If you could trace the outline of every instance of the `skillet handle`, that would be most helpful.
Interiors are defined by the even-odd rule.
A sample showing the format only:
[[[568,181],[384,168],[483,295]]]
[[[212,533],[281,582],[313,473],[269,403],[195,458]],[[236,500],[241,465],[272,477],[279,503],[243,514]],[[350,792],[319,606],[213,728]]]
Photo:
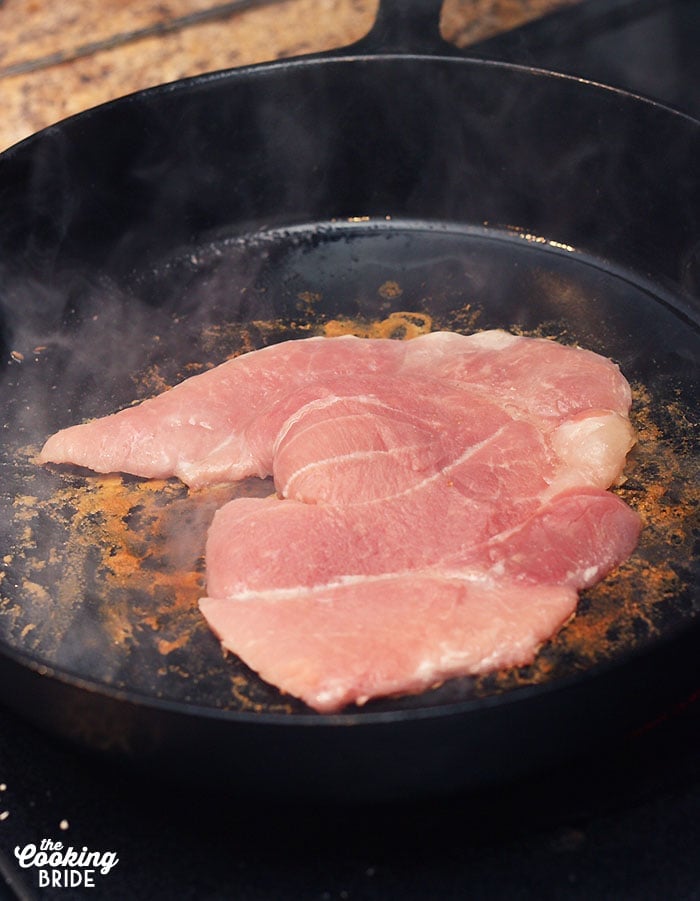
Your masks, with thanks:
[[[442,38],[440,30],[440,14],[444,0],[381,0],[373,27],[367,35],[352,45],[352,52],[372,54],[391,53],[426,53],[436,54],[455,53],[457,49]]]

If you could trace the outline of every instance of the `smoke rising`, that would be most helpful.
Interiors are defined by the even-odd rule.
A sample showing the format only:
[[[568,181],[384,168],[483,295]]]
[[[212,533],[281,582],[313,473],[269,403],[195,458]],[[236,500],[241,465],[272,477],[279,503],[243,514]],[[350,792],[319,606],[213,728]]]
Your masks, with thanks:
[[[97,493],[78,517],[68,500],[74,487],[84,485],[84,473],[61,474],[38,468],[31,457],[51,431],[85,418],[107,414],[245,348],[241,333],[257,324],[256,341],[278,340],[300,312],[296,306],[303,291],[320,295],[319,315],[387,315],[376,287],[390,277],[402,283],[401,307],[436,311],[445,318],[468,303],[482,311],[480,325],[534,328],[546,322],[554,333],[568,323],[572,337],[623,361],[632,375],[670,382],[675,359],[692,360],[694,348],[669,312],[665,321],[668,351],[656,349],[647,293],[564,250],[529,245],[524,235],[627,265],[671,283],[688,260],[698,260],[698,129],[612,93],[491,64],[423,63],[411,59],[281,65],[159,90],[101,109],[36,137],[0,160],[0,316],[2,317],[5,558],[0,624],[25,649],[110,681],[141,679],[145,689],[185,696],[210,691],[213,704],[233,703],[215,642],[188,616],[188,600],[197,596],[197,551],[172,540],[179,520],[187,533],[200,529],[208,507],[195,512],[173,486],[167,496],[174,514],[157,522],[135,482],[118,488],[125,505],[110,514],[112,526],[125,520],[134,542],[145,524],[169,534],[179,565],[194,573],[180,608],[174,581],[156,589],[161,617],[148,623],[148,603],[105,593],[107,576],[130,551],[108,525]],[[71,528],[85,528],[79,574],[60,556]],[[179,619],[196,639],[187,650],[167,631]],[[154,579],[159,557],[139,547],[138,566]],[[157,650],[147,666],[140,646]]]

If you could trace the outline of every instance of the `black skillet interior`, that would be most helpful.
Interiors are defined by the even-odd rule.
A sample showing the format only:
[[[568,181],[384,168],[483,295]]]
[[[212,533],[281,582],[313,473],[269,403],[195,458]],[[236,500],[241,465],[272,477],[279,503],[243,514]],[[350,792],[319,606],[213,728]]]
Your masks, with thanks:
[[[235,751],[238,777],[262,779],[270,790],[339,795],[359,779],[368,796],[445,789],[502,776],[504,744],[526,734],[519,767],[552,756],[546,721],[553,717],[562,736],[558,749],[635,724],[675,691],[695,686],[697,556],[692,544],[697,505],[696,423],[700,277],[700,124],[645,101],[557,75],[444,56],[342,55],[222,73],[135,95],[52,127],[0,157],[0,262],[3,352],[2,399],[6,440],[2,453],[4,578],[0,603],[0,681],[4,701],[54,731],[87,745],[151,761],[177,760],[221,774]],[[583,601],[575,624],[545,648],[534,667],[481,680],[457,680],[421,697],[380,701],[336,717],[319,717],[263,683],[219,649],[195,612],[203,581],[200,558],[206,522],[228,491],[189,496],[180,486],[36,467],[32,455],[52,429],[123,406],[235,352],[279,340],[344,330],[401,337],[428,328],[476,329],[502,327],[579,343],[616,359],[635,388],[637,423],[642,439],[622,495],[645,514],[648,528],[635,558]],[[282,747],[296,779],[278,775]],[[250,482],[240,492],[268,493],[270,485]],[[654,684],[641,698],[636,679]]]

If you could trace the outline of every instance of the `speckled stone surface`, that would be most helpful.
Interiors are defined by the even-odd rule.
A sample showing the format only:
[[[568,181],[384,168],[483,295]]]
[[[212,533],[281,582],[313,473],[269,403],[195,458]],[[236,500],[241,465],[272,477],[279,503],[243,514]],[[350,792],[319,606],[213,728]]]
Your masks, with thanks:
[[[129,0],[64,0],[59,5],[32,0],[0,0],[0,94],[3,114],[0,118],[0,150],[71,114],[134,91],[203,72],[340,47],[352,43],[370,30],[379,0],[249,0],[245,3],[210,0],[169,0],[140,3]],[[442,13],[442,35],[463,47],[561,8],[578,0],[446,0]]]

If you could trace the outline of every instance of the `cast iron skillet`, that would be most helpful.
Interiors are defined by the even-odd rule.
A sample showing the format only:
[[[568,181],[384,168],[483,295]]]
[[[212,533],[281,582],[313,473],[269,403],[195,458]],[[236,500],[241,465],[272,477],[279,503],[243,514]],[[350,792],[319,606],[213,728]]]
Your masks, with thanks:
[[[207,75],[126,97],[49,128],[0,156],[0,246],[3,368],[0,398],[5,436],[1,459],[3,570],[0,607],[0,699],[53,734],[155,770],[269,797],[388,798],[449,792],[512,778],[637,727],[698,685],[697,554],[692,545],[697,503],[697,385],[700,278],[700,123],[642,98],[558,74],[460,57],[438,37],[436,2],[384,3],[372,34],[347,51]],[[620,494],[646,518],[635,557],[582,599],[578,615],[541,653],[533,666],[476,680],[459,679],[418,697],[382,700],[332,716],[317,715],[263,683],[234,658],[225,659],[196,612],[204,530],[214,508],[233,493],[268,493],[266,482],[189,495],[181,486],[35,465],[34,455],[46,436],[58,427],[113,410],[237,352],[287,338],[344,331],[405,337],[433,327],[472,331],[493,326],[579,343],[616,359],[633,385],[639,443]]]

